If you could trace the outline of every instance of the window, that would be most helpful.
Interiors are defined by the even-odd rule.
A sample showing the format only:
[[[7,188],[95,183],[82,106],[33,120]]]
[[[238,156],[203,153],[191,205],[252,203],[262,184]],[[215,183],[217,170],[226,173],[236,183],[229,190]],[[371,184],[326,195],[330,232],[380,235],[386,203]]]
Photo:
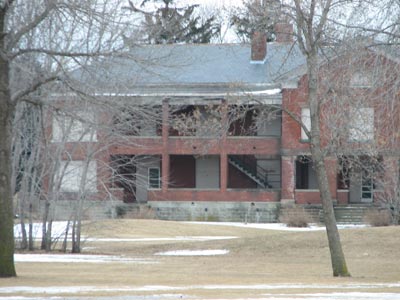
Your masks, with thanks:
[[[374,108],[358,108],[351,110],[351,116],[349,119],[350,124],[349,133],[349,138],[351,141],[362,142],[370,141],[374,139]]]
[[[307,129],[309,132],[311,129],[311,118],[310,109],[308,108],[302,108],[301,111],[301,121],[303,124]],[[301,129],[301,140],[309,141],[309,137],[306,133],[302,127]]]
[[[296,189],[318,189],[318,184],[316,172],[314,169],[313,163],[310,157],[306,156],[299,156],[296,161]]]
[[[92,141],[97,141],[97,137],[95,129],[93,129],[93,124],[95,120],[95,116],[93,112],[87,112],[78,112],[74,113],[76,117],[63,114],[58,114],[54,115],[53,120],[53,133],[52,138],[53,142],[74,142],[81,141],[85,142]]]
[[[371,74],[366,71],[360,72],[362,71],[357,71],[352,74],[350,81],[350,85],[353,87],[363,88],[364,87],[371,87],[372,85],[372,78]]]
[[[156,189],[160,188],[160,169],[158,168],[149,168],[148,171],[148,182],[149,188]]]
[[[82,178],[85,169],[87,166],[87,170],[85,178],[85,182],[84,191],[93,192],[97,192],[97,165],[95,161],[90,161],[88,165],[86,161],[62,161],[60,167],[59,175],[62,177],[61,184],[61,191],[66,192],[79,192]]]

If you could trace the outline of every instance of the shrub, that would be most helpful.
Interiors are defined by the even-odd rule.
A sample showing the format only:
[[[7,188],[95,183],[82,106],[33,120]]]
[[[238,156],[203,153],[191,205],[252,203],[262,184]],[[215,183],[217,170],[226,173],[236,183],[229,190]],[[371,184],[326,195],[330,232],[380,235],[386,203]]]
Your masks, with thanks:
[[[280,222],[284,223],[285,224],[289,227],[308,227],[309,223],[311,223],[312,219],[310,215],[301,207],[293,207],[289,208],[286,208],[282,210],[281,209],[281,214],[279,218]]]
[[[139,206],[131,207],[127,205],[119,205],[115,207],[116,211],[116,217],[122,219],[157,219],[156,213],[152,207],[148,206]]]
[[[133,210],[127,211],[127,212],[124,216],[125,219],[157,219],[156,213],[152,207],[148,206],[141,206],[138,208]]]
[[[367,212],[366,212],[364,216],[364,222],[372,226],[388,226],[392,224],[392,218],[390,212],[387,210],[371,210]]]
[[[115,208],[116,217],[118,218],[122,218],[126,215],[127,211],[127,210],[126,206],[121,205],[117,205]]]

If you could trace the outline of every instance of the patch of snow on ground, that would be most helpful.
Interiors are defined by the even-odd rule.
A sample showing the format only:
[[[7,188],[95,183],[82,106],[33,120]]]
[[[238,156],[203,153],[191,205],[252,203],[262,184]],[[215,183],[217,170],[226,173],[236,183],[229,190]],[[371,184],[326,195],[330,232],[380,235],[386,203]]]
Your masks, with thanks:
[[[118,256],[94,255],[70,254],[15,254],[14,257],[15,262],[32,262],[71,263],[113,263],[117,262],[124,263],[138,263],[142,264],[157,263],[154,261],[144,259],[132,258]]]
[[[262,229],[272,230],[295,231],[312,231],[325,230],[325,226],[323,226],[312,224],[310,226],[303,228],[293,227],[289,227],[285,224],[281,223],[252,223],[230,222],[187,222],[185,223],[198,224],[209,225],[230,226],[247,228]],[[340,224],[338,224],[338,229],[356,228],[360,228],[367,227],[367,225]]]
[[[276,295],[278,294],[274,294],[262,295],[269,298],[260,298],[257,300],[294,300],[298,299],[317,300],[400,300],[400,294],[396,293],[366,293],[360,292],[356,293],[350,292],[352,293],[328,293],[306,294],[294,294],[288,295],[282,294]],[[222,298],[218,300],[223,300]]]
[[[327,294],[308,294],[304,295],[300,294],[278,294],[264,295],[261,299],[260,297],[254,298],[241,298],[241,300],[297,300],[301,299],[314,300],[399,300],[400,295],[395,293],[329,293]],[[0,297],[0,300],[52,300],[100,300],[152,300],[175,299],[199,299],[201,298],[175,294],[154,294],[152,295],[126,296],[89,297],[76,296],[70,297],[55,297],[57,296],[49,297]],[[215,300],[230,300],[232,299],[212,298]]]
[[[18,286],[20,287],[0,287],[0,294],[10,294],[14,293],[31,294],[46,294],[50,295],[65,294],[74,294],[95,292],[162,292],[200,290],[261,290],[278,290],[311,289],[321,290],[322,289],[331,289],[352,290],[361,288],[370,290],[383,288],[400,287],[400,283],[392,283],[360,284],[356,284],[333,285],[317,285],[302,284],[242,285],[205,285],[183,286],[159,286],[155,285],[141,286],[102,287],[96,286],[64,286],[42,287]],[[256,298],[259,299],[278,299],[282,300],[287,299],[301,299],[324,300],[344,299],[349,300],[368,300],[372,299],[387,300],[400,300],[400,294],[387,292],[385,293],[363,292],[327,292],[325,293],[314,293],[300,294],[296,293],[292,294],[288,293],[284,294],[264,294],[261,296],[267,298]]]
[[[230,226],[260,229],[274,230],[297,231],[308,231],[325,230],[325,226],[315,225],[313,224],[308,227],[304,228],[287,227],[285,224],[279,223],[252,223],[230,222],[183,222],[187,223],[209,225]],[[214,240],[235,239],[235,236],[176,236],[178,237],[158,238],[87,238],[83,237],[83,240],[88,241],[111,242],[142,242],[165,241],[207,241]],[[63,238],[65,234],[67,226],[67,222],[53,222],[52,227],[52,238]],[[33,223],[33,237],[38,240],[42,238],[42,223]],[[14,227],[14,235],[16,239],[20,239],[22,235],[21,232],[21,225],[17,223]],[[338,229],[367,227],[364,225],[338,224]],[[28,230],[28,224],[25,224],[26,230]]]
[[[64,221],[58,221],[52,223],[52,237],[55,238],[64,237],[68,223]],[[33,234],[34,239],[41,239],[42,237],[42,223],[33,223],[32,236]],[[16,224],[15,226],[14,224],[14,235],[16,239],[20,239],[22,236],[21,230],[21,226],[20,224]],[[25,228],[28,235],[29,225],[29,224],[25,224]],[[69,235],[70,233],[72,231],[69,231]]]
[[[170,251],[157,253],[154,255],[165,256],[207,256],[224,255],[230,252],[228,251],[230,250],[223,249],[225,250],[180,250]]]
[[[232,236],[177,236],[173,237],[137,238],[92,238],[82,237],[82,240],[89,242],[146,242],[169,241],[203,241],[222,240],[235,239],[238,237]],[[61,222],[53,222],[52,229],[52,238],[64,238],[66,231],[67,226],[67,222],[59,221]],[[34,223],[33,226],[33,231],[32,229],[34,239],[39,240],[42,238],[42,223]],[[19,224],[14,225],[14,235],[17,240],[22,238],[20,223]],[[25,224],[26,229],[28,232],[28,224]],[[70,235],[71,229],[69,232],[69,237]]]
[[[189,289],[184,287],[162,286],[153,286],[131,287],[110,287],[88,286],[64,286],[42,287],[20,286],[15,287],[0,287],[0,294],[22,293],[29,294],[48,294],[52,295],[65,294],[76,294],[80,293],[101,292],[145,292],[168,291],[173,291],[184,290]]]

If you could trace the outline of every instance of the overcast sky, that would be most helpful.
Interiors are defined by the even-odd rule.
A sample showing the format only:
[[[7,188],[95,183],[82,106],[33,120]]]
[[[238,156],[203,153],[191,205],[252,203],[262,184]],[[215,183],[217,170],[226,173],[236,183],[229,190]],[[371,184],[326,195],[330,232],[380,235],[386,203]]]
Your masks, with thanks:
[[[230,6],[235,5],[233,6],[241,5],[243,2],[243,0],[179,0],[180,3],[187,3],[194,4],[207,5],[219,7],[224,6]]]

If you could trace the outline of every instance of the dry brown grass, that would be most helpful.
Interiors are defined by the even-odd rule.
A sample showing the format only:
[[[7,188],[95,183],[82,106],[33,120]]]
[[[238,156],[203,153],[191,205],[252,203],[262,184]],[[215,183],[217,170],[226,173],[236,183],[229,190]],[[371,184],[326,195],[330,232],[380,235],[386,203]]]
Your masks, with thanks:
[[[311,223],[312,219],[310,215],[306,212],[304,208],[300,207],[293,207],[289,208],[285,208],[283,212],[279,218],[280,221],[290,227],[308,227],[309,223]]]
[[[392,217],[389,210],[372,210],[370,211],[366,212],[364,216],[364,222],[372,226],[388,226],[392,224]]]
[[[345,283],[400,282],[400,274],[397,262],[400,257],[400,227],[349,229],[341,231],[342,241],[352,278],[335,278],[331,277],[330,259],[325,232],[292,232],[192,224],[151,220],[109,220],[86,224],[85,235],[92,237],[137,238],[146,237],[205,236],[237,236],[237,239],[200,242],[185,242],[167,241],[159,242],[87,242],[84,247],[93,247],[85,253],[121,255],[154,260],[157,264],[128,264],[124,263],[102,264],[84,263],[80,264],[62,263],[17,263],[18,279],[0,280],[0,286],[86,286],[113,287],[155,285],[178,286],[187,286],[207,284],[244,285],[284,283],[315,283],[336,284]],[[182,293],[207,298],[231,298],[259,296],[263,293],[284,292],[279,290],[267,291],[255,291],[249,290],[190,290]],[[230,249],[229,254],[223,256],[205,257],[171,257],[153,256],[157,252],[182,249]],[[295,292],[317,292],[314,290],[302,289]],[[122,291],[113,294],[124,294]]]

